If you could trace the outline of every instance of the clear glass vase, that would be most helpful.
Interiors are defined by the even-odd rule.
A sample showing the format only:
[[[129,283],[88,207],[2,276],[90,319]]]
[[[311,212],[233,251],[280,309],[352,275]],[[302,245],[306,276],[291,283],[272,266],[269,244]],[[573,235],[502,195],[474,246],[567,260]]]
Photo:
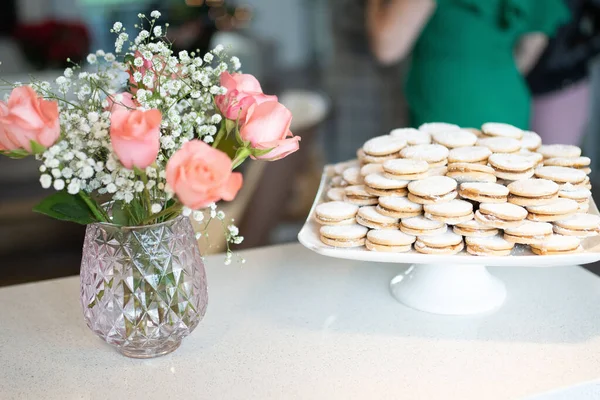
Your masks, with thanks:
[[[208,302],[205,270],[192,226],[188,218],[180,216],[172,220],[151,226],[125,227],[102,223],[88,225],[84,243],[81,270],[81,299],[85,320],[91,330],[127,357],[150,358],[167,354],[178,348],[183,338],[192,332],[204,316]]]

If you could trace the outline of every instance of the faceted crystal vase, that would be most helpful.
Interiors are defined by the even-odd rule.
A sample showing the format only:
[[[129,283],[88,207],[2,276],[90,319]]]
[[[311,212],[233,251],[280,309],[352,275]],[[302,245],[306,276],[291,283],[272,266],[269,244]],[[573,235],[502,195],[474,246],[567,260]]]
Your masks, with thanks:
[[[208,300],[205,271],[192,226],[188,218],[180,216],[172,220],[151,226],[124,227],[103,223],[87,225],[81,268],[81,299],[85,320],[91,330],[127,357],[150,358],[167,354],[178,348],[182,340],[194,330],[205,314]]]

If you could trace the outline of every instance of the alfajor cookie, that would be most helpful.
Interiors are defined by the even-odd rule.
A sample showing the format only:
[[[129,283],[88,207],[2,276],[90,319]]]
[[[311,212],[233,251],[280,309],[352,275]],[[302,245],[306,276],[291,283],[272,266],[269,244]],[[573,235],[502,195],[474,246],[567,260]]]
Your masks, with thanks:
[[[522,206],[530,206],[546,204],[554,202],[558,197],[559,186],[555,182],[544,179],[526,179],[510,183],[507,187],[510,193],[508,197],[508,202]]]
[[[577,213],[565,219],[554,222],[554,232],[561,235],[570,236],[575,236],[581,238],[595,236],[600,234],[600,217],[596,215],[583,213]]]
[[[428,254],[457,254],[464,249],[463,237],[452,232],[449,231],[442,234],[430,236],[419,236],[415,243],[415,250],[421,253]]]
[[[475,134],[477,137],[481,137],[483,134],[481,130],[477,128],[467,127],[465,128],[461,128],[464,129]]]
[[[326,194],[327,199],[333,201],[343,201],[344,199],[345,194],[345,190],[342,188],[337,187],[333,187],[328,190]]]
[[[416,216],[418,217],[406,218],[402,219],[400,225],[400,230],[405,233],[410,235],[419,236],[438,235],[447,232],[447,225],[442,222],[428,219],[422,216]]]
[[[462,235],[466,237],[489,237],[498,234],[499,230],[495,228],[484,225],[477,221],[478,220],[473,219],[473,220],[468,221],[457,224],[453,227],[453,231],[458,234]]]
[[[460,126],[453,124],[446,123],[440,122],[434,122],[430,123],[425,123],[419,126],[418,130],[432,134],[438,132],[443,132],[461,130]]]
[[[515,153],[524,156],[531,161],[537,166],[543,165],[543,156],[539,153],[524,149],[522,149]]]
[[[406,141],[408,145],[429,144],[431,143],[431,136],[428,132],[419,130],[414,128],[398,128],[393,130],[388,134],[395,138],[401,139]]]
[[[361,174],[360,173],[360,167],[350,167],[343,171],[342,176],[344,180],[349,184],[347,185],[358,185],[363,184],[363,178]]]
[[[473,205],[469,202],[462,200],[455,199],[445,203],[423,205],[424,215],[427,218],[445,223],[449,225],[453,225],[469,221],[474,218],[473,209]]]
[[[583,183],[588,176],[584,172],[574,168],[565,167],[557,166],[544,166],[538,167],[535,171],[535,177],[541,178],[553,181],[560,185],[568,183],[575,185]]]
[[[492,151],[488,148],[483,146],[474,146],[470,147],[464,147],[454,148],[449,151],[448,158],[448,164],[457,163],[464,163],[487,164],[488,157],[492,155]]]
[[[522,149],[525,149],[533,151],[539,148],[542,144],[542,140],[540,136],[536,133],[531,131],[523,131],[523,136],[521,139],[521,145]]]
[[[574,200],[563,198],[558,198],[551,203],[539,205],[531,205],[526,207],[529,213],[527,219],[534,221],[551,222],[564,219],[578,212],[579,208],[579,204]]]
[[[400,151],[400,158],[420,160],[426,161],[429,165],[429,167],[439,167],[447,164],[447,159],[449,151],[446,147],[438,144],[425,144],[421,145],[408,146]]]
[[[355,218],[358,211],[359,207],[355,205],[339,201],[320,203],[315,209],[315,220],[322,225],[348,225],[356,223]]]
[[[523,155],[519,154],[493,154],[489,157],[488,162],[495,170],[495,175],[499,178],[513,181],[525,179],[532,177],[534,174],[535,163],[530,159]]]
[[[373,195],[366,191],[365,185],[353,185],[345,188],[345,194],[344,201],[356,205],[363,206],[376,205],[378,202],[378,197]]]
[[[417,237],[406,234],[398,230],[372,230],[367,233],[367,238],[365,245],[368,250],[380,252],[406,252],[412,250],[412,245],[415,241]]]
[[[531,244],[530,247],[533,253],[539,255],[558,255],[575,253],[583,250],[580,239],[574,236],[563,236],[554,234],[544,241],[540,243]]]
[[[361,207],[358,211],[356,218],[356,222],[361,225],[373,229],[398,229],[399,220],[400,219],[382,215],[377,211],[375,206],[368,206],[366,207]]]
[[[500,184],[494,183],[469,182],[460,184],[459,195],[463,198],[482,203],[505,203],[509,194],[509,191],[506,186]]]
[[[504,123],[489,122],[482,125],[481,130],[484,135],[496,137],[503,137],[517,139],[521,139],[523,136],[523,131],[520,129],[512,125]]]
[[[379,203],[377,207],[378,212],[383,215],[396,218],[410,218],[422,215],[423,207],[421,204],[414,203],[405,197],[389,196],[383,196],[379,198]]]
[[[364,143],[362,149],[365,154],[364,161],[371,163],[376,163],[385,161],[385,160],[398,157],[399,153],[407,144],[406,140],[393,137],[389,135],[385,135],[373,138]]]
[[[521,148],[521,144],[520,140],[512,138],[506,137],[483,137],[478,139],[477,146],[481,146],[489,148],[493,153],[513,153],[518,152]]]
[[[336,175],[342,175],[343,173],[346,169],[359,166],[359,164],[358,160],[353,160],[349,161],[343,162],[338,163],[333,166],[333,169]]]
[[[558,166],[574,168],[580,170],[586,174],[590,174],[592,170],[588,167],[591,163],[591,159],[589,157],[585,157],[581,156],[582,157],[564,158],[566,157],[553,158],[547,159],[543,161],[544,166]]]
[[[478,139],[476,135],[466,130],[460,129],[461,130],[445,131],[432,133],[431,135],[434,143],[440,144],[450,149],[454,148],[469,147],[475,145]]]
[[[465,163],[454,163],[448,165],[447,169],[446,176],[450,177],[455,180],[460,184],[466,182],[487,182],[492,183],[496,182],[495,170],[493,168],[486,165]]]
[[[475,213],[475,219],[482,224],[493,228],[504,229],[521,226],[528,214],[526,209],[517,205],[509,203],[481,203],[479,208]]]
[[[480,256],[509,256],[515,244],[504,239],[502,235],[495,235],[488,237],[466,237],[465,239],[467,252],[473,255]]]
[[[581,149],[578,147],[573,145],[553,144],[548,145],[541,145],[537,150],[537,152],[543,155],[544,159],[555,158],[570,158],[579,157],[581,154]]]
[[[360,171],[360,175],[363,176],[363,177],[373,173],[382,173],[383,171],[383,165],[378,163],[370,163],[372,164],[367,164],[361,167]]]
[[[518,226],[504,229],[504,239],[513,243],[526,244],[538,244],[543,242],[552,236],[553,229],[552,224],[544,222],[536,222],[527,220]]]
[[[428,176],[427,172],[429,168],[429,164],[425,160],[405,159],[396,159],[387,161],[382,164],[384,175],[388,178],[392,179],[405,180],[409,181],[422,179]]]
[[[578,203],[580,212],[587,212],[589,208],[589,200],[591,196],[591,192],[589,189],[581,187],[570,185],[572,184],[564,184],[560,189],[558,194],[560,198],[572,199]]]
[[[366,176],[364,179],[365,183],[365,190],[373,196],[388,196],[392,195],[397,196],[406,196],[408,192],[406,188],[409,182],[401,180],[387,178],[380,173],[375,173]]]
[[[435,167],[431,168],[427,171],[427,177],[440,176],[446,176],[448,171],[448,170],[447,166],[443,166],[439,167]]]
[[[331,180],[331,186],[334,187],[344,187],[348,186],[348,183],[340,176],[333,176]]]
[[[409,192],[408,196],[409,200],[419,204],[430,204],[446,202],[454,199],[457,195],[457,184],[455,180],[451,178],[443,176],[435,176],[416,181],[409,182],[408,188]]]
[[[325,244],[334,247],[342,248],[359,247],[365,245],[365,240],[368,230],[366,227],[356,224],[351,225],[339,226],[322,226],[320,229],[320,239]]]

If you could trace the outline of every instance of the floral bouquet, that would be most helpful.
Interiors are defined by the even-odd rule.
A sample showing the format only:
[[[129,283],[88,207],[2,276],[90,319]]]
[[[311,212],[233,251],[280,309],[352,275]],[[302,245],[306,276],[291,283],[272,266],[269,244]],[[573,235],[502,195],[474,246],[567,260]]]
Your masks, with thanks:
[[[117,35],[114,54],[100,50],[88,56],[86,69],[74,64],[52,83],[33,80],[29,86],[16,83],[6,102],[0,102],[0,153],[15,159],[32,155],[42,162],[40,182],[42,186],[55,191],[34,209],[54,218],[88,225],[82,263],[82,301],[88,325],[103,338],[130,356],[154,356],[171,349],[200,321],[205,309],[205,279],[200,256],[188,216],[200,221],[222,220],[228,245],[226,264],[231,261],[230,243],[242,242],[237,228],[224,222],[224,214],[216,209],[216,201],[232,201],[242,186],[242,174],[234,171],[248,158],[271,161],[280,159],[299,149],[300,138],[290,133],[291,113],[275,97],[263,94],[260,84],[253,76],[239,73],[240,63],[236,57],[227,57],[221,45],[203,56],[185,51],[174,54],[167,36],[168,24],[158,25],[160,13],[154,10],[149,19],[142,13],[133,42],[120,21],[110,30]]]

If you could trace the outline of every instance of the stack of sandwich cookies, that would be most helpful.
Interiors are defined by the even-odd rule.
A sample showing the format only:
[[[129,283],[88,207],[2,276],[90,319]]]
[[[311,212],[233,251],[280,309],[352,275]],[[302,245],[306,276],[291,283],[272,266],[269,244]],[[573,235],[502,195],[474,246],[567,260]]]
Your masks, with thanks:
[[[587,157],[580,156],[580,157],[567,158],[563,157],[547,159],[543,161],[544,166],[557,166],[573,168],[580,170],[585,173],[589,175],[591,172],[591,168],[589,167],[591,163],[591,158]]]
[[[577,213],[568,218],[554,222],[554,232],[560,235],[569,236],[573,236],[582,238],[600,235],[600,217],[596,215],[581,213]]]
[[[450,177],[459,183],[470,182],[487,182],[492,183],[496,182],[495,170],[493,168],[486,165],[467,163],[453,163],[448,165],[446,176]]]
[[[536,165],[532,159],[520,154],[494,154],[489,157],[488,161],[495,171],[495,175],[499,178],[511,181],[514,181],[531,178],[534,174],[534,169]]]
[[[365,245],[368,250],[380,252],[406,252],[412,250],[412,245],[415,241],[417,237],[406,234],[398,230],[372,230],[368,232]]]
[[[408,188],[409,192],[408,196],[409,200],[419,204],[431,204],[447,202],[457,197],[457,185],[456,181],[448,177],[442,176],[435,176],[433,177],[429,177],[419,181],[413,181],[409,183]]]
[[[391,131],[389,135],[395,138],[401,139],[406,141],[408,145],[429,144],[431,143],[431,136],[428,132],[419,130],[414,128],[399,128]]]
[[[336,175],[341,176],[346,169],[354,167],[358,167],[359,165],[358,161],[354,160],[353,161],[349,161],[343,162],[338,163],[333,166],[334,171]]]
[[[356,222],[361,225],[371,229],[398,229],[400,220],[397,218],[386,216],[379,213],[374,206],[369,206],[367,207],[361,207],[358,211],[356,218]]]
[[[531,161],[536,167],[544,164],[544,160],[542,155],[539,153],[521,149],[518,153],[515,153],[523,156],[527,159]]]
[[[526,179],[510,183],[507,187],[510,193],[508,197],[508,202],[522,206],[528,206],[541,205],[551,203],[558,199],[559,186],[555,182],[544,179]]]
[[[488,148],[483,146],[474,146],[470,147],[463,147],[455,148],[449,151],[448,158],[448,162],[451,166],[452,163],[460,163],[481,164],[486,165],[488,158],[492,155],[492,151]]]
[[[500,231],[498,229],[482,224],[474,219],[472,220],[456,224],[453,228],[454,233],[459,234],[465,237],[488,237],[497,235]]]
[[[536,151],[543,155],[544,159],[557,158],[573,158],[581,156],[581,150],[579,147],[571,145],[555,144],[550,145],[541,145]]]
[[[445,233],[447,230],[447,225],[441,222],[428,219],[422,216],[419,216],[411,218],[405,218],[401,220],[400,226],[400,230],[405,233],[411,235],[420,237],[425,236],[433,236]]]
[[[488,123],[484,123],[481,128],[482,134],[486,136],[497,137],[502,137],[516,139],[522,139],[523,135],[523,131],[515,126],[509,124],[501,123],[490,122]]]
[[[378,197],[373,195],[366,191],[365,185],[355,185],[353,186],[349,186],[345,188],[345,194],[344,201],[353,204],[361,206],[367,206],[374,205],[378,204]]]
[[[474,218],[473,209],[473,205],[467,201],[455,199],[445,203],[429,204],[423,206],[425,212],[424,216],[429,219],[439,221],[450,225],[454,225],[470,221]]]
[[[432,133],[431,135],[434,143],[437,143],[451,149],[455,148],[468,147],[474,146],[478,139],[475,134],[466,130],[459,129],[461,130],[445,131]]]
[[[558,255],[574,253],[582,251],[582,248],[580,239],[574,236],[553,235],[541,243],[531,244],[530,247],[533,253],[539,255]]]
[[[509,256],[515,244],[506,240],[500,234],[487,237],[465,237],[466,247],[467,252],[473,255],[480,256]]]
[[[501,229],[505,229],[517,227],[523,224],[528,214],[526,209],[517,205],[509,203],[481,203],[479,208],[475,213],[475,219],[482,224],[494,228]]]
[[[534,221],[547,222],[552,222],[565,219],[578,212],[579,208],[578,203],[574,200],[563,198],[559,198],[552,202],[547,204],[526,206],[526,208],[529,213],[527,219]]]
[[[406,140],[401,139],[388,135],[373,138],[364,143],[362,149],[364,153],[363,161],[367,163],[382,163],[387,160],[394,159],[399,157],[399,153],[407,144]]]
[[[335,201],[344,201],[345,195],[345,189],[344,189],[340,187],[332,187],[327,191],[326,196],[328,200]]]
[[[427,173],[427,177],[440,176],[446,176],[448,171],[448,167],[446,166],[443,166],[439,167],[434,167],[429,169]]]
[[[368,232],[368,228],[357,224],[351,225],[322,226],[320,229],[320,238],[323,243],[332,247],[343,248],[360,247],[365,245],[365,239]]]
[[[346,203],[339,201],[331,201],[333,202],[320,203],[315,209],[315,218],[318,223],[322,225],[351,225],[356,223],[355,218],[359,210],[359,207],[355,205]]]
[[[365,190],[373,196],[406,196],[408,192],[406,188],[409,182],[407,181],[392,179],[386,177],[380,173],[376,173],[365,176]]]
[[[430,168],[438,167],[446,165],[449,151],[446,147],[438,144],[425,144],[419,145],[409,146],[400,151],[400,157],[402,158],[426,161],[429,165]]]
[[[384,172],[382,164],[374,163],[370,163],[372,164],[367,164],[361,167],[360,171],[360,175],[364,177],[371,174],[376,173],[382,173]]]
[[[504,137],[484,137],[478,139],[477,144],[479,146],[486,147],[494,153],[505,153],[510,154],[519,152],[521,148],[521,144],[520,140],[512,138]]]
[[[350,167],[343,171],[342,176],[344,180],[344,181],[348,183],[348,185],[359,185],[363,184],[363,178],[361,174],[360,173],[360,167]]]
[[[402,159],[396,159],[384,162],[382,166],[384,172],[384,176],[390,179],[404,180],[408,181],[419,180],[428,177],[429,164],[425,160]]]
[[[509,194],[509,190],[506,186],[495,183],[489,183],[470,182],[466,183],[461,183],[459,190],[459,194],[462,198],[481,203],[506,203]]]
[[[563,185],[558,194],[560,198],[572,199],[578,203],[579,208],[579,212],[587,212],[589,209],[589,200],[591,196],[591,192],[588,188],[578,187],[571,185]]]
[[[331,185],[333,187],[344,187],[348,186],[348,183],[344,180],[342,176],[334,176],[333,178],[332,176]]]
[[[589,180],[586,173],[580,170],[573,168],[558,166],[543,166],[538,168],[534,171],[536,177],[553,181],[560,185],[563,185],[568,183],[574,185],[585,185],[586,178]]]
[[[542,144],[542,139],[537,133],[529,131],[523,131],[523,136],[521,139],[521,145],[522,149],[533,151],[537,150]]]
[[[527,220],[517,226],[504,229],[504,239],[513,243],[526,244],[537,244],[542,243],[550,237],[553,232],[553,228],[552,224],[544,222],[538,222]]]
[[[423,207],[421,204],[414,203],[405,197],[389,196],[384,196],[379,198],[379,204],[376,211],[383,215],[400,219],[401,218],[410,218],[422,215]]]
[[[415,250],[421,253],[428,254],[456,254],[463,250],[464,246],[462,236],[449,231],[438,235],[428,236],[419,236],[415,243]]]

